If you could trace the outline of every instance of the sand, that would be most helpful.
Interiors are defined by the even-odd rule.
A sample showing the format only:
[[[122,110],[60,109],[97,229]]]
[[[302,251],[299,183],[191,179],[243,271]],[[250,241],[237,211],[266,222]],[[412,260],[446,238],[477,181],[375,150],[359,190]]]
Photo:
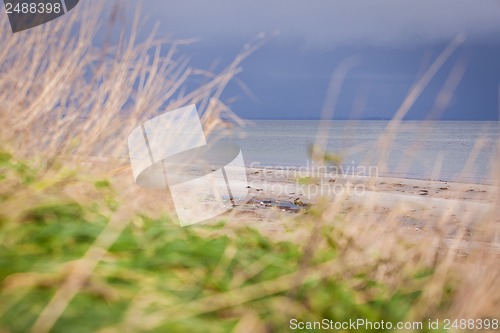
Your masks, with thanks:
[[[451,225],[470,229],[486,220],[491,221],[492,214],[500,222],[499,206],[500,188],[495,185],[383,177],[361,177],[345,175],[315,174],[312,176],[301,173],[268,168],[248,169],[249,195],[244,199],[237,200],[238,207],[231,213],[233,220],[244,221],[252,223],[267,223],[272,226],[282,222],[284,218],[299,216],[315,205],[320,200],[341,200],[346,209],[358,208],[371,213],[367,218],[384,220],[388,213],[397,211],[403,226],[419,231],[437,224],[443,216],[452,221]],[[451,227],[448,233],[458,232]]]

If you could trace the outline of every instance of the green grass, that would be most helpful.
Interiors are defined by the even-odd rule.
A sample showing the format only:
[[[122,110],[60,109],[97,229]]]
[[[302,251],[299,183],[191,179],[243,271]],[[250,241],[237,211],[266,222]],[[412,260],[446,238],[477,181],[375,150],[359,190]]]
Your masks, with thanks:
[[[51,332],[94,332],[100,329],[161,332],[232,332],[245,317],[251,315],[271,332],[287,332],[290,318],[311,321],[327,318],[337,321],[362,318],[397,322],[410,319],[412,306],[418,302],[427,281],[433,274],[432,268],[412,267],[401,272],[396,287],[375,279],[372,273],[383,261],[373,254],[372,266],[343,262],[346,250],[344,243],[347,237],[341,230],[341,223],[321,226],[319,236],[323,245],[310,252],[305,242],[281,240],[244,226],[232,227],[224,223],[182,228],[170,217],[153,219],[145,216],[130,216],[128,224],[55,324]],[[58,180],[47,186],[44,177],[28,165],[4,153],[1,159],[1,171],[0,278],[2,289],[0,296],[0,328],[6,332],[27,332],[54,295],[72,273],[71,266],[86,253],[106,227],[110,217],[116,210],[116,202],[109,204],[113,189],[109,182],[100,180],[94,182],[73,176],[50,176]],[[64,188],[77,183],[95,190],[91,201],[84,204],[72,200]],[[3,214],[21,195],[26,205],[18,206],[15,215]],[[331,270],[331,274],[315,274],[326,268]],[[311,228],[296,224],[292,229],[303,228],[305,232]],[[436,310],[451,298],[447,294]]]

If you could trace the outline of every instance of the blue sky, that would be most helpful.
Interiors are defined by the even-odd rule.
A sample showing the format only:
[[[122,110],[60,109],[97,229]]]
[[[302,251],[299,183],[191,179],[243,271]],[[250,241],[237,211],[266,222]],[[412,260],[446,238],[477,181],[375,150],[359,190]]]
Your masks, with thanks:
[[[467,41],[441,70],[409,113],[407,119],[425,119],[433,108],[437,95],[456,62],[468,64],[463,78],[441,119],[480,120],[498,120],[498,87],[500,83],[500,0],[424,0],[414,1],[392,0],[316,0],[312,1],[294,0],[143,0],[129,1],[127,12],[133,12],[137,2],[141,2],[143,16],[151,22],[160,22],[160,35],[176,38],[198,37],[200,41],[182,50],[191,58],[192,65],[205,68],[216,61],[224,64],[234,57],[245,43],[263,33],[270,35],[277,34],[243,64],[244,70],[240,77],[255,95],[255,100],[249,97],[235,85],[228,87],[225,97],[239,96],[238,101],[232,104],[233,110],[242,117],[256,119],[319,119],[331,75],[340,63],[353,55],[360,59],[359,65],[349,73],[342,90],[336,114],[337,118],[390,118],[422,71],[454,37],[461,33],[467,35]]]

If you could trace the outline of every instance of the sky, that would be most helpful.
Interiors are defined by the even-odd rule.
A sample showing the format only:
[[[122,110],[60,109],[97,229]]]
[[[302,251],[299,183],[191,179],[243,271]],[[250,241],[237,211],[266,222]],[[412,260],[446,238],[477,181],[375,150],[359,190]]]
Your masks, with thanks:
[[[357,58],[357,65],[347,75],[342,87],[334,117],[341,119],[387,119],[392,117],[414,83],[437,56],[458,34],[465,34],[466,41],[443,66],[407,115],[406,119],[427,119],[432,112],[438,96],[453,68],[464,68],[465,72],[449,104],[439,118],[446,120],[498,120],[499,109],[500,59],[500,0],[377,0],[181,0],[130,0],[125,10],[130,20],[140,2],[141,14],[148,23],[142,28],[146,34],[154,22],[160,22],[159,35],[174,38],[199,38],[198,42],[183,49],[194,67],[207,68],[214,63],[227,64],[246,43],[264,35],[269,36],[266,43],[243,63],[243,72],[238,76],[252,92],[252,97],[235,84],[230,85],[224,95],[227,100],[238,97],[231,107],[240,117],[252,119],[320,119],[331,76],[345,59]]]

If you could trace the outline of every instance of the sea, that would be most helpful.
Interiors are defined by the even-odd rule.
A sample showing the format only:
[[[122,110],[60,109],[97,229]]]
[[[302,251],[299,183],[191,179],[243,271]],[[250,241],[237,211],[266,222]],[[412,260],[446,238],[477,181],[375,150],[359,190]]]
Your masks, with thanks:
[[[231,136],[224,138],[240,145],[246,165],[256,167],[295,168],[314,168],[315,164],[311,159],[309,151],[312,144],[323,141],[326,145],[326,151],[339,157],[338,167],[345,174],[357,174],[364,170],[371,170],[369,175],[396,177],[437,180],[487,183],[494,183],[496,170],[500,167],[497,154],[500,135],[500,123],[481,121],[403,121],[392,131],[388,130],[389,121],[352,121],[348,120],[334,121],[299,120],[253,120],[247,122]]]

